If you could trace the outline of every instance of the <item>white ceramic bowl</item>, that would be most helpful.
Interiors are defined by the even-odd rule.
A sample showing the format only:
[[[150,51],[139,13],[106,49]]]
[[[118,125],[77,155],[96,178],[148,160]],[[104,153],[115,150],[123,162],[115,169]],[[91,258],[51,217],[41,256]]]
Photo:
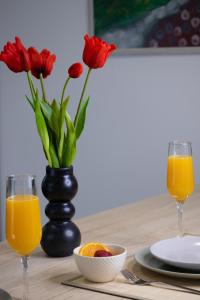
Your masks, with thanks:
[[[73,252],[74,254],[75,261],[79,270],[84,277],[89,280],[95,282],[105,282],[112,281],[116,276],[122,269],[126,259],[127,251],[123,246],[115,244],[105,244],[111,251],[113,255],[114,256],[102,257],[95,257],[83,256],[79,255],[79,251],[82,246],[75,248]]]

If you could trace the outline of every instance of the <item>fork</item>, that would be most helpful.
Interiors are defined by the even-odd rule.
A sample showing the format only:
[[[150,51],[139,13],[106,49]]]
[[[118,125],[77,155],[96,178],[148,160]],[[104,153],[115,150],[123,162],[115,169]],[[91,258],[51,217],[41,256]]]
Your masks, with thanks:
[[[163,281],[150,281],[144,280],[140,278],[126,269],[125,269],[121,271],[122,275],[133,284],[138,285],[150,285],[154,286],[154,284],[163,284],[178,288],[179,288],[179,291],[186,292],[188,292],[200,295],[200,290],[195,289],[184,286],[178,284],[165,282]]]

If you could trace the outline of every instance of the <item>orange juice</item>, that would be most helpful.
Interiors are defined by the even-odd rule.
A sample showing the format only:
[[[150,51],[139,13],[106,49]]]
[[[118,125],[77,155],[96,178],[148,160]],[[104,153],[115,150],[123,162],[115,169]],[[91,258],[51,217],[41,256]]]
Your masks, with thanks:
[[[18,254],[23,255],[28,255],[37,247],[40,242],[41,238],[41,226],[40,213],[39,200],[37,196],[31,195],[16,195],[7,198],[6,203],[6,237],[9,244]]]
[[[168,156],[168,161],[167,184],[168,190],[172,197],[173,197],[177,200],[175,201],[184,202],[188,197],[188,196],[192,194],[194,187],[193,163],[192,156],[182,156],[176,155],[174,156]]]

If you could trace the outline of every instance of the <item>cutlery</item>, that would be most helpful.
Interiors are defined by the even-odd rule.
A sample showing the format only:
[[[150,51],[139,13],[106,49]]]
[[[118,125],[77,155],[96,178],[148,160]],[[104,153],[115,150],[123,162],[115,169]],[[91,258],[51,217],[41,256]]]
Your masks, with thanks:
[[[181,285],[174,283],[170,283],[162,281],[150,281],[144,280],[140,278],[128,270],[126,269],[125,269],[121,271],[122,275],[133,284],[138,285],[149,285],[156,286],[156,284],[163,284],[174,287],[179,288],[179,290],[178,291],[190,293],[196,294],[200,295],[200,290],[195,289],[191,288]]]

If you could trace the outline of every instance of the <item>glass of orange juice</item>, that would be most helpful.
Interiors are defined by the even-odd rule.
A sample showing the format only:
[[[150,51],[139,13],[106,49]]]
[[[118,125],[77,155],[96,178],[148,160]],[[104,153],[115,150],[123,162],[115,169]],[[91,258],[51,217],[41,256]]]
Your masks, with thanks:
[[[28,258],[34,249],[39,245],[41,238],[41,224],[40,211],[39,200],[37,196],[36,187],[36,179],[34,175],[12,175],[7,177],[6,192],[7,199],[6,200],[6,238],[9,245],[17,254],[21,256],[21,260],[23,268],[23,300],[28,300],[28,281],[27,277],[28,267]]]
[[[168,191],[174,200],[175,198],[177,208],[178,216],[178,221],[179,235],[183,237],[182,215],[183,217],[183,205],[184,203],[192,193],[194,189],[194,179],[193,166],[192,151],[192,147],[191,142],[185,142],[173,141],[169,143],[168,154],[168,160],[167,181],[167,185]]]

